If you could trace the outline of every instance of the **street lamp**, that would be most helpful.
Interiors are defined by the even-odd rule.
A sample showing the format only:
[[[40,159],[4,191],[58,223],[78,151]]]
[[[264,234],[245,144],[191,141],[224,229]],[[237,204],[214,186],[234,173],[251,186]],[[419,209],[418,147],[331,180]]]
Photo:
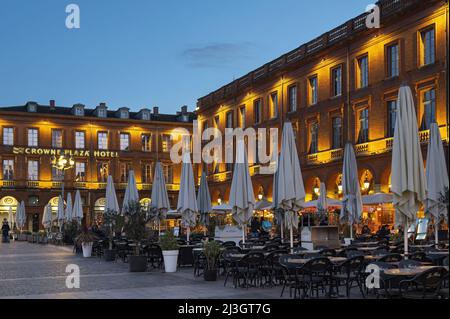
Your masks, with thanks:
[[[365,178],[363,184],[364,188],[366,191],[369,190],[370,185],[370,181],[369,180],[367,171],[366,170]]]
[[[75,162],[72,156],[66,156],[64,153],[57,156],[52,156],[51,161],[52,166],[62,172],[62,197],[64,201],[64,189],[65,171],[70,169],[74,167],[75,163]]]
[[[316,195],[318,196],[320,191],[320,189],[317,181],[316,179],[315,184],[313,190]]]

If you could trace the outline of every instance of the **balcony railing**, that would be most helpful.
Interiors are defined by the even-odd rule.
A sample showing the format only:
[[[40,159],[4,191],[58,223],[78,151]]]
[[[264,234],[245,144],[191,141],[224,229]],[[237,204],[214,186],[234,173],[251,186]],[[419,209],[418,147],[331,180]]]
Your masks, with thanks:
[[[307,155],[307,163],[310,164],[318,164],[331,162],[336,161],[342,159],[343,155],[343,149],[341,148],[339,149],[335,149]]]
[[[2,187],[6,188],[10,188],[11,186],[11,188],[16,186],[16,181],[6,180],[2,180],[4,181],[1,181],[0,185],[2,185]]]
[[[74,182],[73,186],[75,187],[73,188],[84,189],[88,188],[87,185],[87,183],[85,182]]]

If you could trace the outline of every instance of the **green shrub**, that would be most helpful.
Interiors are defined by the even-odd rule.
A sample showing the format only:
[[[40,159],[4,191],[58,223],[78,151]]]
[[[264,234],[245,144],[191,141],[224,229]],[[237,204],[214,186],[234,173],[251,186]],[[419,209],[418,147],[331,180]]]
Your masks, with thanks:
[[[167,231],[164,235],[160,237],[160,246],[163,251],[178,250],[179,248],[179,246],[177,240],[171,231]]]

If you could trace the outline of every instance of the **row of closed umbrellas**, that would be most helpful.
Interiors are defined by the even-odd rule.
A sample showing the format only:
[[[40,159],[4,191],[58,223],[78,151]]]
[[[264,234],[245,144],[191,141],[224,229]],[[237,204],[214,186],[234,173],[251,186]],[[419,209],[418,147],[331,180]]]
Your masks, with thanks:
[[[54,222],[58,222],[57,223],[60,228],[64,223],[68,223],[74,221],[80,223],[83,217],[82,199],[79,190],[77,190],[73,204],[72,203],[72,198],[70,192],[67,196],[67,202],[64,208],[64,201],[61,194],[58,199],[58,204],[56,212],[56,216],[57,217],[53,218],[53,213],[52,206],[50,203],[45,206],[42,220],[42,224],[46,229],[51,228]]]

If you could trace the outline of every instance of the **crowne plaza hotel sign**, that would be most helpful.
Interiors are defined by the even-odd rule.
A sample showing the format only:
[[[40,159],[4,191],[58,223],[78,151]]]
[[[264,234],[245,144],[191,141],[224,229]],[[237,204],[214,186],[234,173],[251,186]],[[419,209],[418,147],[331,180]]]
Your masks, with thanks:
[[[71,150],[61,149],[43,148],[21,147],[13,147],[13,154],[34,155],[45,156],[43,155],[53,156],[64,155],[76,157],[83,157],[87,158],[91,157],[100,158],[118,158],[120,153],[116,151],[96,150],[92,151],[88,150]]]

